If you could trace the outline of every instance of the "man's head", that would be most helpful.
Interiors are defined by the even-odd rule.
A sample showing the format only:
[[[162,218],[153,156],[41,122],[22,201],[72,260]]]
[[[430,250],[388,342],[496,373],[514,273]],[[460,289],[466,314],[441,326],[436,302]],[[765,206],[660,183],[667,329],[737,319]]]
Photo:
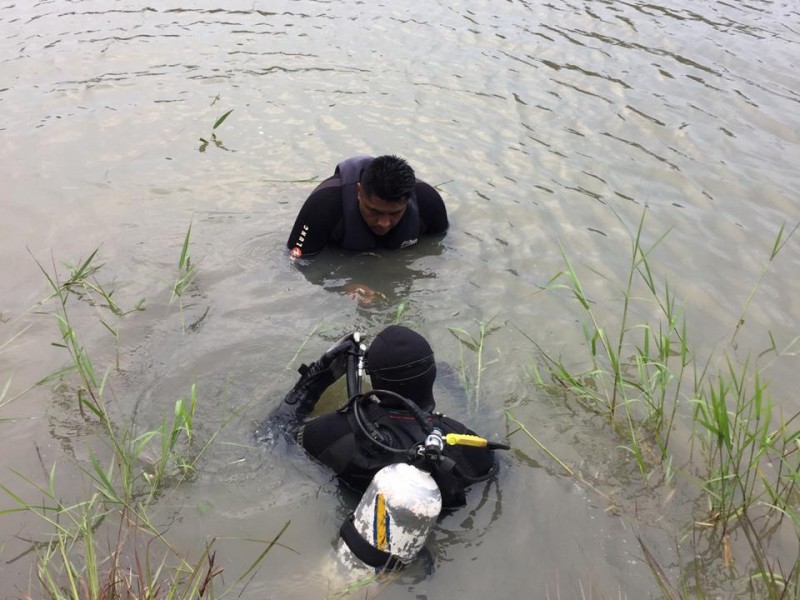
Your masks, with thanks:
[[[433,385],[436,375],[436,368],[433,351],[427,341],[419,334],[403,326],[392,325],[383,330],[370,345],[366,355],[367,368],[373,389],[383,389],[392,391],[408,398],[425,410],[432,410],[435,405],[433,394]]]
[[[356,187],[360,213],[365,222],[375,234],[381,236],[387,234],[400,220],[405,212],[409,198],[414,189],[416,182],[414,171],[403,158],[392,155],[385,155],[376,158],[365,168]]]

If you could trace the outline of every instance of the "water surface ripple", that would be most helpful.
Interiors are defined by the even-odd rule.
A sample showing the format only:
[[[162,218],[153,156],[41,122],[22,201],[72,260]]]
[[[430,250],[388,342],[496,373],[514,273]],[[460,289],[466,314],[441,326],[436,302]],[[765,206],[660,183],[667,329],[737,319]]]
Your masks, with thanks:
[[[442,521],[433,536],[434,575],[411,573],[382,592],[382,598],[441,597],[457,588],[466,597],[648,597],[660,594],[636,544],[635,527],[667,564],[678,564],[674,538],[694,517],[691,487],[643,487],[618,439],[583,411],[532,386],[530,375],[543,350],[577,366],[587,359],[578,306],[564,293],[540,293],[568,255],[579,271],[599,317],[617,319],[629,261],[630,236],[646,210],[643,240],[648,247],[668,232],[650,259],[685,309],[690,338],[702,358],[729,340],[784,223],[788,231],[800,220],[800,68],[800,9],[791,1],[651,0],[647,1],[435,0],[405,3],[308,0],[160,2],[81,0],[12,1],[0,7],[0,143],[3,275],[0,290],[0,390],[11,375],[11,397],[65,364],[54,323],[31,309],[47,292],[34,257],[44,265],[78,261],[100,247],[101,279],[129,307],[145,296],[148,308],[119,321],[121,369],[112,378],[116,414],[142,431],[155,426],[196,381],[203,413],[198,432],[207,439],[234,414],[192,482],[159,502],[153,518],[168,525],[176,548],[195,549],[211,538],[268,538],[291,518],[288,545],[298,552],[270,553],[249,592],[286,598],[326,597],[331,541],[351,501],[324,472],[288,447],[251,448],[253,426],[293,383],[298,363],[309,361],[342,332],[358,327],[370,337],[398,317],[425,334],[445,364],[477,368],[449,328],[477,333],[481,322],[497,326],[486,339],[479,399],[467,400],[455,377],[442,379],[437,391],[441,408],[493,436],[505,433],[504,409],[511,409],[550,450],[577,469],[616,504],[563,476],[545,455],[517,435],[497,481],[472,490],[469,506]],[[298,209],[308,192],[344,155],[394,153],[407,157],[420,177],[439,187],[449,207],[451,231],[400,254],[348,256],[332,251],[310,262],[289,263],[283,244]],[[3,465],[33,476],[70,457],[86,461],[94,430],[84,426],[70,396],[44,386],[0,409]],[[800,247],[793,237],[759,284],[732,352],[740,360],[800,335]],[[0,519],[3,586],[27,587],[29,563],[14,560],[41,525],[17,516]],[[117,354],[96,310],[84,302],[73,313],[84,343],[105,367]],[[796,356],[770,366],[770,391],[787,415],[800,409]],[[199,273],[181,308],[170,297],[184,236],[192,223],[191,255]],[[240,573],[259,551],[240,542],[220,546],[227,573]],[[371,304],[358,305],[342,291],[355,281],[381,292]],[[65,467],[66,496],[81,494],[78,474]],[[654,319],[653,303],[634,306],[633,318]],[[230,108],[234,111],[216,131],[213,123]],[[709,550],[709,573],[722,572]],[[734,593],[720,575],[719,594]],[[776,554],[791,551],[777,539]]]

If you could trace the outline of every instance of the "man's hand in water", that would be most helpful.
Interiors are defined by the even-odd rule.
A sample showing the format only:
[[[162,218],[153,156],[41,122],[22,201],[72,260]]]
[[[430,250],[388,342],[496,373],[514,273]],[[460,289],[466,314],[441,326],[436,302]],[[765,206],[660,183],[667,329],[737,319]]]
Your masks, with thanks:
[[[374,290],[364,284],[355,283],[351,282],[344,286],[344,291],[360,304],[367,305],[378,299],[387,299],[383,293]]]

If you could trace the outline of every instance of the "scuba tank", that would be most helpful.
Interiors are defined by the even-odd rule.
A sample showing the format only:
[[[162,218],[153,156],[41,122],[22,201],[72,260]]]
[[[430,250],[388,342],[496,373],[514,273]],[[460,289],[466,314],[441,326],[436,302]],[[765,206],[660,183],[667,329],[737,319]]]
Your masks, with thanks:
[[[397,462],[380,469],[373,478],[363,495],[356,509],[342,524],[336,550],[340,563],[350,571],[372,567],[375,572],[399,568],[412,562],[422,550],[442,508],[442,495],[430,471],[442,466],[447,469],[453,469],[452,460],[442,455],[445,445],[463,445],[496,449],[509,449],[508,445],[489,441],[478,436],[452,433],[444,435],[439,429],[433,428],[422,418],[429,431],[424,442],[406,450],[398,450],[386,445],[387,450],[405,453],[407,462]],[[369,395],[354,397],[353,410],[359,415],[358,404],[373,396],[390,396],[395,399],[403,397],[386,390],[373,390]],[[470,478],[462,473],[462,477],[476,481],[483,481],[486,477]]]
[[[379,570],[396,568],[411,562],[422,549],[442,507],[441,495],[432,475],[407,463],[397,463],[385,467],[378,471],[364,493],[355,511],[342,525],[336,551],[340,563],[349,569],[356,569],[365,565]]]
[[[423,411],[412,401],[388,390],[373,390],[366,394],[358,393],[351,397],[349,404],[357,424],[372,443],[386,451],[397,454],[398,461],[379,470],[373,478],[363,495],[356,509],[342,524],[336,550],[340,564],[350,571],[371,568],[375,572],[399,568],[412,562],[423,548],[442,508],[442,494],[430,472],[440,468],[451,470],[457,467],[451,459],[443,455],[445,445],[463,445],[496,449],[509,449],[508,445],[489,441],[474,435],[450,433],[446,435],[431,425]],[[379,432],[365,416],[364,404],[378,402],[385,397],[403,403],[427,435],[424,442],[415,444],[412,448],[400,449],[384,444]],[[487,477],[472,478],[462,473],[460,477],[479,482]]]
[[[375,570],[393,569],[411,562],[422,549],[433,526],[442,508],[442,498],[438,487],[431,474],[404,462],[398,462],[382,468],[375,475],[363,495],[356,509],[342,524],[336,552],[340,564],[350,571],[371,567]],[[356,416],[360,417],[359,402],[367,396],[361,394],[366,346],[359,343],[356,354],[348,356],[347,371],[347,388]],[[360,334],[355,334],[354,341],[360,343]],[[358,419],[359,424],[365,427],[363,419]]]

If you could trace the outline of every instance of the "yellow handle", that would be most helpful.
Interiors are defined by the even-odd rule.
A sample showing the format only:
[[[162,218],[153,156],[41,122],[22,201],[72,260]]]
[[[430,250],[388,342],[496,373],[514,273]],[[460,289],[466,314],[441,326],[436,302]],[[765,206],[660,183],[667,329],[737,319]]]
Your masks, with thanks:
[[[478,447],[486,447],[488,444],[488,440],[475,435],[449,433],[445,437],[446,443],[449,445],[460,445]]]

